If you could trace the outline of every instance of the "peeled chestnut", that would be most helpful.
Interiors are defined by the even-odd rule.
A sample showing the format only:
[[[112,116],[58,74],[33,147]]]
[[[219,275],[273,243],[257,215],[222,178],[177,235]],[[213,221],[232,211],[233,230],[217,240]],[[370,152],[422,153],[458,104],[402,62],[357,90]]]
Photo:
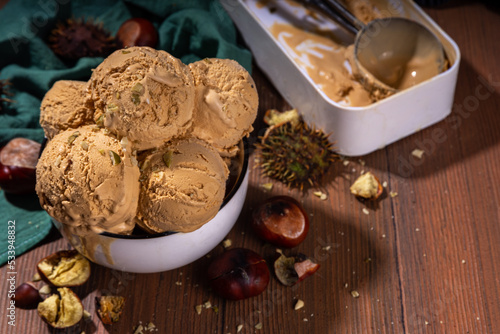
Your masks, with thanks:
[[[207,275],[211,288],[219,295],[224,298],[234,300],[240,300],[259,295],[265,290],[269,282],[270,276],[266,261],[258,254],[248,249],[240,248],[234,248],[225,252],[213,260],[208,269]]]
[[[38,289],[28,282],[29,283],[24,283],[19,286],[15,289],[15,293],[12,299],[15,303],[16,307],[24,309],[31,309],[36,308],[41,299]]]
[[[292,286],[310,276],[316,272],[319,269],[320,265],[314,262],[303,254],[300,254],[294,257],[287,257],[282,253],[281,256],[275,261],[274,266],[276,276],[281,283],[287,286]]]
[[[288,196],[278,196],[270,198],[259,205],[253,213],[252,218],[252,226],[255,233],[263,239],[278,246],[291,248],[296,246],[304,240],[309,230],[309,220],[302,206],[294,199]]]
[[[57,328],[63,328],[70,327],[78,323],[83,318],[83,306],[81,301],[75,293],[68,288],[57,288],[58,293],[52,295],[38,304],[37,310],[40,317],[51,326]]]
[[[158,40],[158,34],[156,29],[152,23],[148,20],[143,18],[131,18],[123,23],[120,27],[118,31],[116,36],[122,47],[143,46],[148,46],[154,48],[156,47]]]
[[[78,286],[86,282],[90,276],[90,262],[77,251],[75,250],[64,250],[55,253],[41,260],[37,265],[37,269],[42,279],[53,286],[62,287],[67,287]]]
[[[34,141],[24,138],[15,138],[10,141],[0,151],[0,186],[6,193],[19,194],[27,194],[35,192],[36,175],[35,168],[37,163],[41,145]]]

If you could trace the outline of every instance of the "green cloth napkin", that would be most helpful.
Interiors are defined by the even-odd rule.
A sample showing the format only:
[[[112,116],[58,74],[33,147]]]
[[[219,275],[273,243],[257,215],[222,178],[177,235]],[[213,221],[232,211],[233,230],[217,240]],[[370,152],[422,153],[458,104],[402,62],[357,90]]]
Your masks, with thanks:
[[[102,62],[102,58],[83,58],[70,65],[60,60],[46,44],[47,37],[58,21],[70,18],[91,17],[114,35],[124,21],[132,17],[143,17],[151,20],[157,28],[159,35],[158,49],[162,49],[181,59],[186,64],[208,57],[227,58],[234,59],[249,71],[251,70],[251,53],[237,44],[236,31],[230,18],[217,0],[168,0],[164,1],[144,0],[115,1],[111,0],[52,0],[42,1],[20,0],[11,0],[0,12],[0,79],[8,79],[12,84],[10,90],[16,103],[4,106],[4,112],[0,114],[0,146],[5,145],[10,139],[21,136],[42,142],[44,135],[39,125],[39,110],[41,99],[56,80],[88,80],[92,70]],[[50,217],[36,205],[36,198],[9,196],[0,191],[0,210],[2,218],[2,234],[0,238],[0,266],[7,262],[8,248],[8,220],[16,221],[16,255],[20,255],[45,237],[50,229]]]

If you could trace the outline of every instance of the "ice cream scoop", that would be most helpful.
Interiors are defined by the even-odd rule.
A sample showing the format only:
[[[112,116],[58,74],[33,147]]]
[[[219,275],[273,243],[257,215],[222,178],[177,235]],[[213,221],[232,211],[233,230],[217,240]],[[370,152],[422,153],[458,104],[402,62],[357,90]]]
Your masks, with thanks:
[[[195,98],[195,89],[192,75],[188,67],[179,60],[166,52],[146,47],[131,47],[126,49],[118,50],[105,59],[93,72],[89,82],[89,93],[95,104],[96,111],[94,117],[97,124],[104,127],[120,138],[127,136],[136,150],[144,150],[160,146],[167,141],[184,134],[191,125]]]
[[[202,226],[216,215],[223,201],[228,173],[228,169],[224,161],[213,147],[198,139],[190,138],[171,142],[167,146],[148,155],[141,162],[141,191],[139,199],[138,216],[138,225],[150,232],[155,233],[168,231],[191,232]]]
[[[87,83],[82,81],[62,80],[58,80],[54,84],[44,97],[41,103],[40,110],[40,124],[44,130],[45,136],[49,139],[53,138],[56,134],[70,128],[76,128],[82,125],[93,123],[93,116],[94,112],[91,100],[86,98],[86,89]]]
[[[342,4],[334,0],[301,0],[307,5],[313,5],[317,7],[329,16],[335,19],[350,31],[356,34],[354,46],[354,57],[357,73],[361,78],[363,84],[368,90],[379,89],[394,92],[407,88],[429,79],[442,72],[445,66],[445,57],[443,47],[440,41],[431,31],[421,24],[405,18],[393,17],[374,19],[365,25],[347,10]]]
[[[85,235],[91,232],[98,233],[105,231],[120,234],[130,233],[135,225],[135,218],[139,193],[139,168],[127,145],[126,140],[118,140],[104,129],[98,129],[95,125],[71,129],[61,132],[48,142],[41,155],[36,168],[36,189],[42,208],[46,210],[51,217],[69,227],[72,232],[79,235]]]
[[[234,156],[237,150],[237,145],[243,137],[248,135],[253,129],[252,125],[257,115],[258,103],[258,96],[254,81],[248,72],[234,60],[226,59],[207,58],[190,64],[189,67],[194,76],[196,91],[196,107],[193,113],[193,125],[191,131],[192,135],[207,142],[215,147],[223,157]]]

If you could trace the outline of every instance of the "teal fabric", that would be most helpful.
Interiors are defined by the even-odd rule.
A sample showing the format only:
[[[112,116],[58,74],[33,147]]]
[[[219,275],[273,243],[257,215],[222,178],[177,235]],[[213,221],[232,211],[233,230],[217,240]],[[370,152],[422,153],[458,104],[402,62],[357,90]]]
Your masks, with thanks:
[[[108,0],[50,0],[42,1],[20,0],[10,0],[0,12],[0,79],[10,79],[14,103],[4,106],[4,111],[0,115],[0,146],[4,145],[11,139],[17,137],[25,137],[41,142],[44,136],[39,124],[39,110],[41,99],[56,80],[88,80],[92,69],[102,62],[102,58],[82,58],[75,63],[69,64],[59,59],[46,44],[47,37],[58,21],[70,18],[93,18],[114,35],[124,21],[132,17],[143,17],[151,20],[157,28],[159,35],[158,49],[162,49],[181,59],[186,64],[208,57],[227,58],[234,59],[249,71],[251,70],[251,53],[237,44],[236,31],[230,18],[217,0],[166,0],[162,1],[146,0],[126,0],[122,1]],[[41,240],[50,230],[50,219],[46,213],[34,204],[27,210],[21,198],[8,197],[0,190],[0,206],[3,230],[0,239],[0,264],[5,264],[7,257],[7,220],[16,220],[16,251],[18,255]]]

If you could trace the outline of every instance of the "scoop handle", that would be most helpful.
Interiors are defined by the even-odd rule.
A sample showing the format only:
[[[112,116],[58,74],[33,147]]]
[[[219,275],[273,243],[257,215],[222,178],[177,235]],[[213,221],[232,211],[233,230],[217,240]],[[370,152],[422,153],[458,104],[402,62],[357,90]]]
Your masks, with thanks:
[[[332,19],[336,21],[349,31],[355,34],[364,27],[364,24],[360,21],[341,4],[336,1],[332,0],[299,0],[306,6],[310,6],[315,7]]]

